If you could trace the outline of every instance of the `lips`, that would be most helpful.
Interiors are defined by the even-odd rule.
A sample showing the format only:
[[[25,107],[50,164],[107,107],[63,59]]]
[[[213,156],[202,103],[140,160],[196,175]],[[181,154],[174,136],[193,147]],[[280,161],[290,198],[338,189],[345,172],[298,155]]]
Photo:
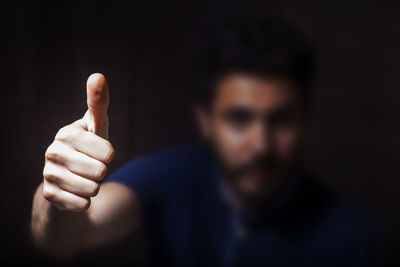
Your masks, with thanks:
[[[256,182],[260,182],[265,180],[267,176],[267,174],[265,170],[259,169],[251,169],[247,171],[244,176],[248,179],[252,180]]]

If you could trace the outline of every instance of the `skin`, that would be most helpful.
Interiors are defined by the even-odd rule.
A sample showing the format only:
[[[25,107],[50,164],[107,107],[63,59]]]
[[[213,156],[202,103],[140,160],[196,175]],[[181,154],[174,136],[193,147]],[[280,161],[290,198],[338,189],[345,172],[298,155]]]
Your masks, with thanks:
[[[224,169],[227,182],[238,199],[242,201],[259,202],[277,191],[285,182],[290,168],[297,156],[302,138],[305,121],[305,110],[303,104],[294,87],[287,81],[280,79],[258,77],[242,73],[234,73],[222,79],[218,86],[218,90],[215,98],[209,109],[199,108],[197,113],[204,137],[211,141]]]
[[[100,186],[101,181],[107,173],[107,164],[111,162],[115,152],[111,144],[108,140],[108,124],[107,109],[109,101],[108,83],[102,74],[92,74],[87,81],[87,101],[88,109],[82,118],[60,129],[45,154],[45,164],[43,172],[43,181],[36,191],[33,202],[31,226],[33,236],[38,247],[48,253],[58,257],[67,257],[81,250],[117,239],[127,234],[133,229],[139,220],[138,204],[133,192],[123,185],[116,183],[107,183]]]
[[[111,182],[100,185],[107,172],[107,166],[111,161],[115,152],[108,138],[108,124],[107,109],[109,101],[108,85],[103,74],[92,74],[87,81],[87,99],[88,109],[82,118],[60,129],[53,142],[46,151],[42,182],[36,191],[33,202],[31,226],[33,237],[39,248],[48,253],[60,257],[68,257],[79,251],[121,238],[127,235],[137,227],[140,222],[140,205],[134,193],[127,187],[121,184]],[[253,199],[257,200],[277,191],[284,182],[289,168],[296,156],[303,129],[303,110],[295,91],[289,84],[281,80],[264,78],[238,73],[234,73],[223,78],[218,85],[217,95],[209,109],[197,107],[196,114],[203,136],[212,143],[226,173],[226,181],[237,199]]]

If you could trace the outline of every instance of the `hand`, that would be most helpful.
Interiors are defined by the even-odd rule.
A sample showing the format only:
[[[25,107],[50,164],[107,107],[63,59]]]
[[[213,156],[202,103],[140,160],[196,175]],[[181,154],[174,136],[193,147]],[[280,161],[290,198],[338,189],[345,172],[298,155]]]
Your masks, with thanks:
[[[111,144],[108,140],[108,122],[107,109],[109,102],[109,95],[107,82],[105,78],[102,74],[97,73],[92,75],[88,78],[87,85],[87,100],[88,110],[82,118],[69,125],[65,126],[58,131],[53,142],[48,148],[45,154],[45,164],[43,172],[43,197],[60,210],[79,211],[84,211],[88,209],[90,205],[90,198],[96,196],[100,188],[100,182],[104,177],[107,171],[107,164],[111,161],[114,155],[114,150]]]

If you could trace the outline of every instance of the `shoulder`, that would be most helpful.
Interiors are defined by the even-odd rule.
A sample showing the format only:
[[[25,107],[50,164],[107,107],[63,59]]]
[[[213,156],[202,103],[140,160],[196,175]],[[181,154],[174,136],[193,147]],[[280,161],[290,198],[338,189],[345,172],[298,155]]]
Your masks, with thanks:
[[[376,222],[361,205],[348,197],[329,188],[329,187],[315,181],[307,181],[303,191],[306,196],[303,197],[307,200],[303,203],[309,207],[305,210],[314,210],[310,212],[314,217],[314,231],[315,237],[319,240],[325,240],[332,251],[352,252],[352,256],[366,257],[369,252],[371,257],[376,251],[378,245],[377,235],[378,237]],[[308,220],[311,216],[306,217]]]
[[[310,176],[303,180],[301,194],[300,198],[307,209],[313,210],[318,218],[330,225],[337,227],[341,227],[345,229],[353,230],[357,228],[362,231],[361,226],[366,229],[373,228],[374,223],[371,217],[367,213],[363,206],[345,195],[333,189],[321,182],[320,182],[312,176]]]
[[[172,176],[179,173],[190,172],[194,168],[207,162],[207,156],[199,146],[192,144],[186,144],[173,147],[164,148],[154,153],[132,159],[110,175],[110,177],[119,176],[130,176],[137,174],[149,176],[153,175]]]
[[[199,174],[209,169],[212,164],[208,155],[204,149],[198,145],[192,144],[184,144],[173,147],[163,148],[155,153],[133,159],[128,162],[107,177],[105,182],[116,182],[124,184],[140,195],[153,195],[160,194],[174,187],[182,187],[186,186],[199,176]]]

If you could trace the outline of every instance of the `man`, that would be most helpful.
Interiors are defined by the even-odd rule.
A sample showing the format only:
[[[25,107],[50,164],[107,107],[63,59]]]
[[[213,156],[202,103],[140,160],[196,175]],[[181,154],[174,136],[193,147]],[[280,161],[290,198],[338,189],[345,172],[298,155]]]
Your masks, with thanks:
[[[300,156],[302,138],[306,125],[314,67],[312,49],[303,35],[284,23],[269,20],[226,24],[209,48],[202,79],[202,90],[195,108],[195,112],[203,142],[166,149],[151,155],[132,160],[102,181],[107,171],[107,164],[113,159],[114,151],[108,139],[108,87],[105,77],[100,74],[92,74],[87,81],[87,98],[88,110],[82,118],[60,129],[46,152],[43,180],[34,197],[32,215],[32,232],[37,244],[46,252],[59,256],[69,256],[79,251],[118,239],[139,228],[145,233],[154,256],[154,265],[187,266],[212,266],[235,265],[268,266],[364,266],[373,263],[375,248],[373,229],[358,211],[315,182],[302,166]]]

